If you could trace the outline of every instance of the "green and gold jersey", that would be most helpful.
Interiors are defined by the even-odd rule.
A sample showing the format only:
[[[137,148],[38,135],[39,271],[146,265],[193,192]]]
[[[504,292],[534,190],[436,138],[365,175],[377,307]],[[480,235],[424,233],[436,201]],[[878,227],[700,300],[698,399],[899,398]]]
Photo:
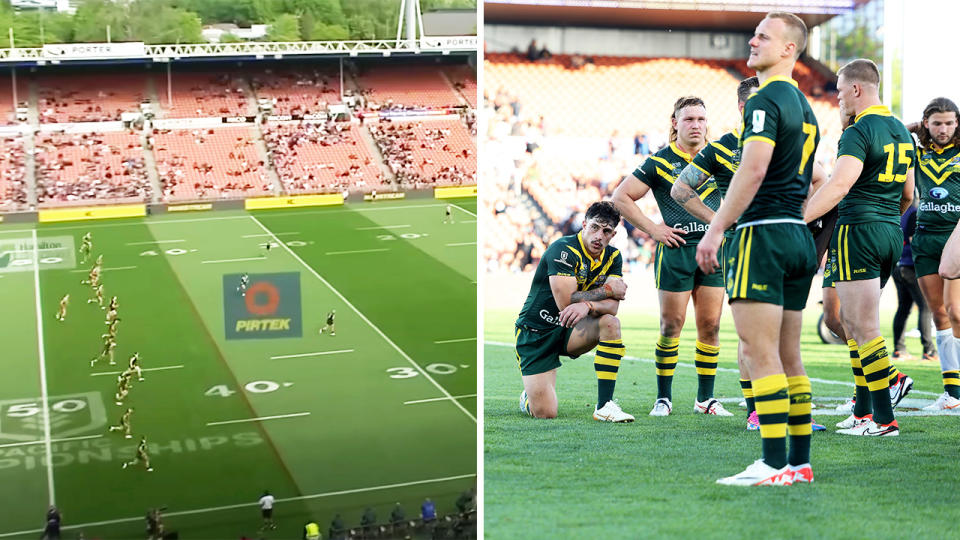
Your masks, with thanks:
[[[656,200],[665,224],[686,231],[683,237],[687,245],[696,245],[709,226],[691,215],[670,196],[672,186],[681,172],[692,160],[691,156],[681,150],[673,142],[645,160],[633,173],[636,178],[650,187]],[[714,211],[718,209],[721,202],[720,193],[712,183],[706,182],[695,190],[706,205]]]
[[[807,196],[812,176],[814,154],[820,138],[817,120],[803,93],[798,88],[795,80],[777,75],[764,81],[757,92],[749,97],[744,108],[740,147],[751,141],[764,141],[775,148],[765,176],[754,198],[739,221],[740,225],[759,221],[783,219],[802,220],[802,206]]]
[[[576,277],[578,292],[601,288],[609,277],[622,277],[622,258],[618,250],[608,245],[599,259],[595,260],[591,257],[578,233],[577,235],[565,236],[550,245],[544,253],[537,267],[529,293],[516,324],[539,329],[553,328],[559,323],[559,309],[555,301],[549,281],[550,275]]]
[[[917,217],[917,226],[920,230],[949,233],[953,230],[960,218],[960,147],[950,145],[940,150],[930,149],[920,152],[918,169],[915,171],[917,188],[920,194],[920,201]]]
[[[887,222],[900,226],[900,203],[908,169],[916,167],[916,151],[913,138],[900,121],[884,105],[876,105],[866,109],[856,116],[854,125],[844,131],[838,143],[838,156],[850,156],[861,161],[864,165],[860,176],[840,203],[838,224],[848,224],[872,222]]]
[[[710,143],[698,152],[691,163],[706,175],[711,176],[720,192],[721,197],[725,197],[733,176],[740,161],[741,152],[739,145],[740,133],[738,129],[727,133],[717,140]]]

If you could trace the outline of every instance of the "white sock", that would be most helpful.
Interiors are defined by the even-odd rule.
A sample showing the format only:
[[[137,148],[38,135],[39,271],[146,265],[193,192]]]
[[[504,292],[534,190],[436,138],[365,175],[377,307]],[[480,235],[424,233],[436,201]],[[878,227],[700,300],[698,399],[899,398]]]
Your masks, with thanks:
[[[936,331],[936,339],[939,356],[940,357],[941,371],[954,371],[960,369],[958,365],[958,348],[960,345],[954,336],[951,328]]]

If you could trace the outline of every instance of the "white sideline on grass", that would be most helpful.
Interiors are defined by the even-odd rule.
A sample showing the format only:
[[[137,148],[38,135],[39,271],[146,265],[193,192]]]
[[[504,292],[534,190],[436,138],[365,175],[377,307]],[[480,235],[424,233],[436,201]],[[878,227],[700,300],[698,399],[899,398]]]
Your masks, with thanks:
[[[175,365],[171,366],[165,366],[150,368],[144,368],[140,371],[146,372],[168,370],[175,369],[179,369],[184,367],[184,365]],[[124,372],[121,371],[115,371],[111,372],[102,372],[92,373],[90,376],[118,375]]]
[[[274,504],[330,497],[405,487],[426,484],[457,480],[476,477],[476,473],[408,482],[337,491],[331,492],[276,499]],[[260,503],[254,502],[243,503],[183,511],[165,512],[164,517],[173,517],[250,507],[257,507]],[[69,530],[131,522],[142,522],[144,518],[140,515],[135,517],[117,519],[63,526],[61,530]],[[44,529],[33,529],[4,533],[0,533],[0,538],[13,537],[41,533]]]
[[[278,415],[232,420],[212,422],[205,423],[207,426],[211,426],[229,424],[277,419],[306,416],[312,414],[309,412],[301,412],[299,413],[294,413],[282,415]]]
[[[389,251],[389,248],[378,248],[376,249],[357,250],[347,251],[342,251],[328,252],[324,255],[335,255],[354,254],[367,253],[378,252]]]
[[[36,229],[31,229],[33,249],[34,284],[35,290],[37,334],[39,358],[43,423],[45,454],[46,458],[48,494],[49,504],[54,505],[56,500],[52,460],[50,414],[50,406],[48,400],[48,393],[45,360],[45,350],[43,338],[43,323],[39,273],[39,265],[38,240]]]
[[[177,239],[173,240],[158,240],[137,242],[129,243],[124,244],[129,246],[142,245],[161,244],[178,243],[182,243],[186,241],[182,239]]]
[[[446,397],[441,397],[437,398],[433,398],[418,400],[408,401],[404,402],[404,405],[432,402],[445,401],[449,399]],[[465,395],[451,396],[455,399],[467,398],[476,397],[478,394],[467,394]]]
[[[370,320],[311,266],[305,263],[302,258],[286,245],[282,244],[283,248],[296,260],[318,279],[382,338],[423,376],[439,390],[457,407],[476,424],[477,418],[458,401],[427,372]],[[272,234],[270,230],[265,226],[254,216],[248,216],[264,231]]]
[[[408,228],[412,226],[408,224],[404,224],[400,225],[388,225],[384,226],[362,227],[355,229],[357,230],[364,231],[369,230],[392,229]]]
[[[272,356],[270,358],[271,360],[293,358],[316,356],[344,353],[354,352],[354,349],[346,349],[344,350],[338,350],[317,352],[297,354],[288,355]]]
[[[239,258],[235,259],[213,260],[201,261],[202,264],[227,263],[234,262],[240,262],[258,260],[265,260],[265,256],[257,256],[259,257]]]
[[[136,266],[122,266],[120,267],[109,267],[103,268],[100,270],[104,272],[108,271],[127,270],[138,268]],[[85,268],[69,270],[70,273],[82,273],[89,272],[89,270]]]
[[[811,377],[809,381],[813,382],[846,386],[852,388],[856,387],[853,382],[815,378]],[[484,341],[484,345],[488,345],[513,348],[516,344],[496,341]],[[628,360],[654,364],[655,360],[651,359],[628,356],[624,356],[622,360]],[[943,392],[937,393],[928,392],[917,390],[912,390],[910,394],[917,394],[935,397],[940,396]],[[738,369],[718,367],[717,372],[739,373]],[[678,367],[695,368],[694,364],[680,362],[676,363]]]

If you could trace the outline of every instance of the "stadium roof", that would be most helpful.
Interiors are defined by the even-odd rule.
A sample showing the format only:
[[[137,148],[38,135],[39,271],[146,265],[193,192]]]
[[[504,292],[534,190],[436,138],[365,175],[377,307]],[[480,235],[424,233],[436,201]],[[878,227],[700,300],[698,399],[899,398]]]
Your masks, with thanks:
[[[464,36],[477,34],[477,10],[473,9],[466,10],[456,9],[430,11],[422,14],[423,30],[426,36]]]
[[[801,17],[809,27],[817,26],[838,15],[847,13],[870,0],[815,0],[811,1],[791,0],[770,1],[728,0],[648,1],[638,0],[484,0],[485,23],[572,24],[579,26],[606,26],[644,28],[708,29],[742,31],[753,31],[760,15],[772,11],[790,11]]]

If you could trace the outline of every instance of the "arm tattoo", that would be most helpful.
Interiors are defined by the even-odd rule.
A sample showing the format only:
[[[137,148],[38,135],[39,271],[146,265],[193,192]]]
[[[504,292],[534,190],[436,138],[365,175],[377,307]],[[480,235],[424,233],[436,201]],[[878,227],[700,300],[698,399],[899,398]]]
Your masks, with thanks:
[[[575,303],[585,301],[598,301],[607,299],[608,297],[607,291],[602,287],[600,288],[594,289],[587,291],[578,291],[571,294],[571,303]]]
[[[683,207],[692,199],[698,198],[698,196],[694,189],[687,184],[678,182],[674,184],[675,192],[671,193],[672,198]]]
[[[692,164],[688,164],[682,171],[678,177],[677,182],[683,183],[695,189],[699,187],[707,181],[711,177]]]

